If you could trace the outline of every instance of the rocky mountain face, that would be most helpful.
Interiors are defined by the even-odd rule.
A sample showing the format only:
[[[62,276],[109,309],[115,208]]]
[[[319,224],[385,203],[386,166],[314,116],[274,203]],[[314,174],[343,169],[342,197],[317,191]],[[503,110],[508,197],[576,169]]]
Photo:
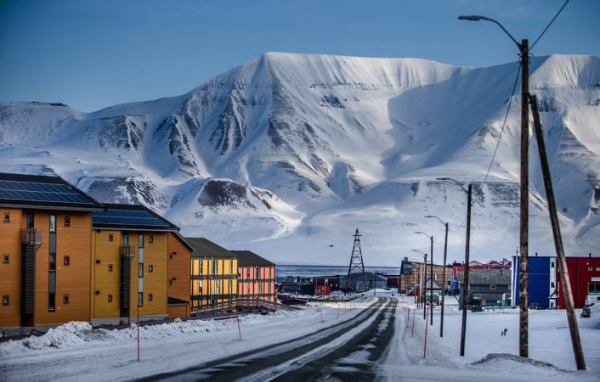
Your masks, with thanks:
[[[464,250],[465,194],[456,182],[437,180],[448,177],[475,187],[471,258],[479,261],[512,256],[518,246],[520,95],[511,93],[520,66],[516,63],[484,68],[461,68],[418,59],[382,59],[333,56],[271,53],[226,72],[181,96],[115,106],[92,113],[81,113],[59,103],[0,103],[0,171],[36,174],[59,174],[102,202],[143,203],[181,227],[184,235],[206,237],[230,249],[249,249],[277,262],[298,263],[346,264],[351,255],[353,231],[358,227],[363,235],[364,262],[374,265],[395,265],[414,249],[429,252],[429,239],[413,233],[419,231],[435,236],[435,254],[443,250],[443,225],[425,215],[434,215],[450,223],[449,260],[460,260]],[[600,58],[591,56],[531,57],[530,89],[538,99],[567,252],[575,256],[598,251],[600,244]],[[532,135],[530,174],[530,251],[546,255],[554,254],[536,143]]]

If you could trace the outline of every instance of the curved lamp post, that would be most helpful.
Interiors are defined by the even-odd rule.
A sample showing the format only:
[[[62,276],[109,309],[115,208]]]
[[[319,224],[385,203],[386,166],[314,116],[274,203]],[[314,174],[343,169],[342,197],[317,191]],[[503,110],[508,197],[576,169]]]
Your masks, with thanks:
[[[434,241],[433,236],[431,236],[423,232],[414,232],[417,234],[421,234],[427,236],[430,240],[430,252],[431,256],[430,263],[430,305],[431,307],[430,312],[431,310],[430,319],[430,325],[433,325],[433,239]],[[426,289],[426,284],[425,286],[425,291]]]
[[[496,20],[481,15],[473,15],[469,16],[459,16],[459,20],[478,21],[482,20],[494,23],[516,44],[520,52],[522,73],[521,90],[521,140],[520,157],[521,161],[520,172],[520,179],[521,183],[520,194],[520,288],[519,292],[520,304],[520,329],[519,344],[521,357],[528,357],[528,286],[529,282],[528,271],[528,159],[529,136],[528,121],[529,102],[531,97],[528,90],[529,80],[529,65],[528,58],[529,52],[528,39],[523,39],[520,43]],[[567,312],[576,364],[578,370],[586,370],[585,361],[578,331],[574,308],[568,308]],[[559,249],[558,254],[562,267],[561,277],[565,277],[568,272],[566,268],[566,262]]]
[[[520,334],[519,339],[521,357],[528,357],[528,254],[528,172],[528,148],[529,144],[528,113],[529,108],[528,103],[529,98],[528,89],[529,63],[528,59],[529,49],[527,39],[523,39],[520,43],[496,20],[484,16],[474,15],[469,16],[459,16],[459,20],[476,21],[482,20],[491,22],[499,26],[502,30],[517,46],[520,52],[522,73],[521,77],[521,137],[520,160],[520,261],[520,289],[519,293],[520,301]]]
[[[452,178],[444,177],[446,178],[437,178],[437,180],[448,181],[454,181],[463,191],[467,193],[467,213],[466,234],[465,257],[463,285],[462,306],[462,319],[461,332],[460,355],[464,357],[467,319],[468,293],[469,277],[469,263],[470,239],[472,192],[472,185],[468,183],[468,188],[466,191],[460,182]]]
[[[424,301],[424,296],[423,291],[425,288],[426,267],[427,261],[427,253],[421,251],[416,249],[412,249],[413,252],[421,253],[423,256],[423,285],[422,289],[420,286],[419,291],[419,300],[421,300],[421,295],[423,298],[423,309],[424,307],[423,314],[423,319],[426,319],[426,311]]]
[[[448,237],[448,222],[442,221],[439,217],[431,215],[426,215],[425,218],[434,218],[441,222],[445,227],[444,253],[443,258],[442,290],[441,302],[440,325],[440,337],[444,337],[443,336],[444,312],[445,300],[446,272],[447,247]]]

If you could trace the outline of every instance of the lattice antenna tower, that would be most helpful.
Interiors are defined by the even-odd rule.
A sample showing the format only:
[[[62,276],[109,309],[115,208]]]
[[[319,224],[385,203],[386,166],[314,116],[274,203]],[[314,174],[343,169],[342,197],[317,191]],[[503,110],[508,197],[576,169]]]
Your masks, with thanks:
[[[351,290],[356,291],[366,290],[367,282],[365,273],[364,268],[364,264],[360,242],[360,235],[357,227],[354,237],[354,242],[347,276],[346,280],[345,291],[347,292]],[[358,281],[362,279],[362,288]]]

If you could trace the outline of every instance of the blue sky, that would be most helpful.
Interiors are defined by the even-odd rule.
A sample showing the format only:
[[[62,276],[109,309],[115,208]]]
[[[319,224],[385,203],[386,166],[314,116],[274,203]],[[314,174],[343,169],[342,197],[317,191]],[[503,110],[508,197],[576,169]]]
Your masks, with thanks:
[[[518,49],[499,27],[489,22],[458,21],[458,15],[480,14],[497,20],[518,40],[526,38],[533,43],[565,2],[558,0],[259,0],[0,0],[0,101],[24,101],[63,102],[78,110],[89,112],[120,103],[148,100],[184,94],[211,78],[270,51],[396,58],[422,58],[459,66],[491,66],[518,60]],[[600,56],[600,0],[571,0],[531,53],[535,55],[564,54],[586,54]]]

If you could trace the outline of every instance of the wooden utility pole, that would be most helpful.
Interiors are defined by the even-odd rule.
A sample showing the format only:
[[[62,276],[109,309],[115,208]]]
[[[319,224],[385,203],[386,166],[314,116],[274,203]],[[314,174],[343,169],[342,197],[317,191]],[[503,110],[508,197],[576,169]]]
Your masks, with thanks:
[[[472,184],[469,183],[467,191],[467,212],[466,235],[465,260],[464,269],[463,285],[462,308],[462,320],[461,333],[460,352],[460,356],[464,356],[465,352],[465,345],[467,322],[468,296],[469,286],[469,264],[470,240],[471,218],[472,189]]]
[[[423,319],[426,320],[426,306],[425,302],[426,294],[426,273],[427,266],[426,268],[427,262],[427,254],[424,254],[423,269],[423,287],[421,288],[421,292],[422,300],[421,298],[423,309]]]
[[[517,44],[519,48],[521,57],[522,76],[521,81],[521,137],[520,158],[521,162],[520,169],[520,276],[520,289],[519,293],[520,301],[520,322],[519,351],[521,357],[528,358],[528,287],[529,283],[528,264],[528,218],[529,178],[528,151],[529,143],[528,112],[529,108],[528,85],[529,70],[528,51],[528,39],[523,39],[521,43]]]
[[[446,277],[445,275],[446,273],[447,247],[448,237],[448,222],[444,223],[445,227],[444,253],[442,267],[443,267],[442,280],[442,287],[441,306],[440,329],[440,338],[443,337],[444,317],[445,293]]]
[[[433,325],[433,281],[434,277],[433,270],[434,263],[433,258],[433,243],[434,239],[433,236],[430,236],[430,251],[431,257],[430,262],[431,260],[430,267],[430,325],[434,326]]]
[[[562,240],[556,206],[548,160],[538,108],[536,95],[531,95],[530,98],[534,123],[534,128],[537,142],[546,193],[547,200],[555,247],[557,255],[562,287],[566,304],[571,340],[575,359],[578,370],[585,370],[586,368],[578,327],[573,298]]]

